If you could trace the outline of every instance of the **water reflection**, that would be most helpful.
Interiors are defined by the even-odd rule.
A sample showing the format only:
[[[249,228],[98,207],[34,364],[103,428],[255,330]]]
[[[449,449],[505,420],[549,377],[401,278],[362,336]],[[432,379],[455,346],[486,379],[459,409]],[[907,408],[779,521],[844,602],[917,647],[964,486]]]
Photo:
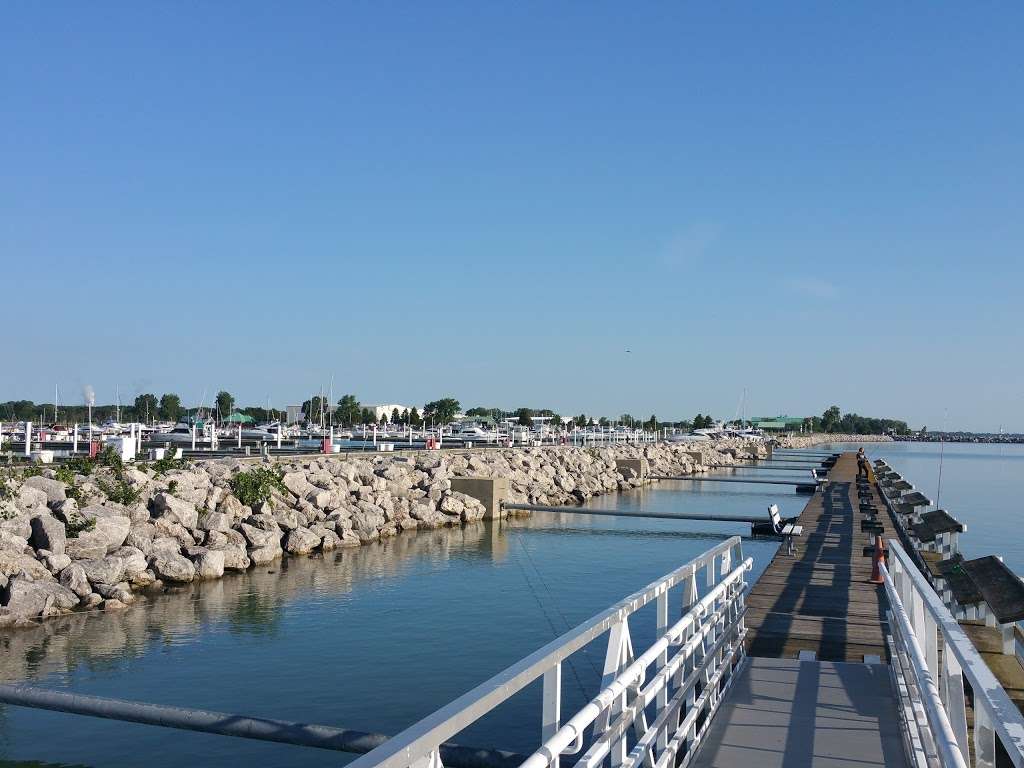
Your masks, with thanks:
[[[348,593],[360,582],[398,576],[414,558],[440,563],[449,560],[453,551],[479,559],[504,559],[511,541],[487,523],[474,523],[458,529],[442,529],[402,535],[376,543],[305,558],[292,558],[215,581],[199,582],[161,594],[143,596],[134,607],[118,612],[78,612],[42,623],[39,627],[16,631],[0,638],[4,652],[0,665],[0,682],[34,680],[66,673],[83,664],[93,668],[102,668],[143,652],[152,644],[187,644],[207,625],[224,621],[233,635],[275,636],[281,624],[285,605],[297,598],[328,594],[337,596]]]

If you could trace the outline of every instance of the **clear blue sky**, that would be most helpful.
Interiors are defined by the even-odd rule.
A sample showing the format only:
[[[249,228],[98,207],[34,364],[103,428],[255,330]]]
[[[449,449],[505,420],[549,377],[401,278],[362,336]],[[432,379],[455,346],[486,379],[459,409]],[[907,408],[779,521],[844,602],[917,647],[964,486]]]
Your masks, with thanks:
[[[1024,210],[1024,7],[1019,3],[254,3],[8,3],[0,12],[0,282],[5,324],[0,399],[49,400],[57,383],[66,402],[80,402],[83,384],[94,385],[99,400],[176,390],[189,405],[223,387],[245,402],[297,403],[334,377],[335,398],[351,390],[365,402],[419,402],[451,394],[467,405],[545,406],[569,412],[686,418],[699,411],[732,417],[745,386],[749,413],[818,414],[833,402],[848,410],[941,426],[1024,430]]]

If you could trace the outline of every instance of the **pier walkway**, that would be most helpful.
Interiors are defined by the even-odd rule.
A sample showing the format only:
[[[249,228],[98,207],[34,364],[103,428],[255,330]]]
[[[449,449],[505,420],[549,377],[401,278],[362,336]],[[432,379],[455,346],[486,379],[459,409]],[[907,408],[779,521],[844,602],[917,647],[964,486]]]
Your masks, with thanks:
[[[882,766],[904,768],[907,764],[903,749],[898,714],[887,665],[805,662],[793,659],[751,658],[721,708],[693,765],[700,768],[842,768]]]
[[[864,548],[874,539],[860,529],[866,514],[861,513],[856,485],[857,464],[854,453],[841,454],[821,491],[811,496],[796,524],[803,526],[803,534],[795,540],[798,550],[794,557],[781,547],[749,593],[747,601],[747,650],[750,656],[793,659],[802,651],[812,651],[820,661],[863,662],[867,656],[887,660],[885,590],[869,581],[872,561]],[[887,513],[876,516],[883,527],[883,541],[895,537],[895,530]],[[886,510],[872,484],[870,500],[881,511]]]
[[[750,658],[718,714],[693,765],[703,768],[730,768],[753,765],[762,768],[872,766],[906,766],[895,696],[888,665],[876,662],[888,660],[885,589],[870,582],[871,557],[864,554],[870,535],[861,529],[862,514],[856,486],[857,463],[854,453],[839,457],[824,486],[808,502],[795,524],[804,527],[794,556],[781,547],[746,598],[747,651]],[[887,539],[895,533],[887,515],[878,515]],[[867,500],[880,510],[885,509],[873,487]]]

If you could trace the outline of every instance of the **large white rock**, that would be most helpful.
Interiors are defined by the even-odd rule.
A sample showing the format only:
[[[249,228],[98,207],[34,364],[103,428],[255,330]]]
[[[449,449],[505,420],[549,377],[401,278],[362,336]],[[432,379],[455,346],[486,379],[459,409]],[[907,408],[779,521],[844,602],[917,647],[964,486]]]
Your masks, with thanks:
[[[27,619],[57,615],[73,608],[78,604],[79,600],[76,594],[56,581],[29,580],[21,577],[15,577],[10,579],[7,585],[0,593],[0,602],[15,616]]]
[[[171,512],[184,527],[192,529],[197,528],[198,518],[198,512],[194,502],[186,501],[166,492],[158,492],[153,499],[153,503],[156,510],[161,513]],[[201,491],[203,495],[205,499],[205,491]]]
[[[291,554],[308,554],[318,547],[321,542],[321,537],[317,535],[307,528],[298,527],[289,531],[284,540],[284,549]]]
[[[192,562],[181,555],[163,552],[152,558],[151,566],[157,577],[166,582],[177,583],[187,583],[193,581],[196,575],[196,570]]]

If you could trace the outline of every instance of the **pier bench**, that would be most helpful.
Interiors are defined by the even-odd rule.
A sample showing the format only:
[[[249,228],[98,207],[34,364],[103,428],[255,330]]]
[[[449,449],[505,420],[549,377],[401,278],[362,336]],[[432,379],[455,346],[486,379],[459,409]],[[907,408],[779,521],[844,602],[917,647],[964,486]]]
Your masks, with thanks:
[[[794,537],[802,535],[803,529],[802,525],[798,525],[786,522],[782,520],[777,504],[772,504],[769,508],[770,519],[774,533],[783,537],[787,547],[787,551],[790,555],[795,554],[795,549],[793,541]]]

